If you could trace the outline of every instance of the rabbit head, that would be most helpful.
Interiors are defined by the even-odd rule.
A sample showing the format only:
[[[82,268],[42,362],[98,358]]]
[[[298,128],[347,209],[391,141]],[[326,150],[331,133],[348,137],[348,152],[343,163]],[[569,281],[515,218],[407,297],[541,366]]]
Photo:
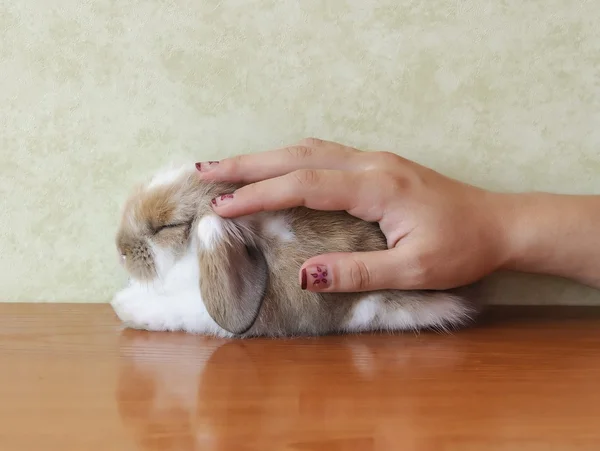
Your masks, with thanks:
[[[174,263],[185,251],[194,224],[198,214],[198,207],[205,198],[202,194],[201,187],[191,171],[175,169],[155,177],[147,183],[138,186],[126,202],[116,238],[116,244],[122,263],[131,277],[136,280],[148,282],[160,277],[172,267]]]
[[[234,334],[242,333],[252,325],[257,316],[267,283],[267,267],[264,257],[257,247],[248,221],[225,220],[215,215],[210,206],[213,197],[234,191],[235,185],[208,183],[199,179],[193,166],[160,173],[148,182],[137,187],[125,204],[116,238],[116,244],[122,264],[132,279],[139,283],[163,283],[176,268],[178,262],[193,255],[197,260],[198,272],[196,283],[200,285],[202,301],[211,317],[222,328]]]

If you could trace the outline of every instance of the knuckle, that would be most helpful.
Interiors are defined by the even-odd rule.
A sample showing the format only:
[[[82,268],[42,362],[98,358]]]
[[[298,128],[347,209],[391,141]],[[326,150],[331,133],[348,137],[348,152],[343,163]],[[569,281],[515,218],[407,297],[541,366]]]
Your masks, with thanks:
[[[302,187],[311,187],[318,184],[320,178],[319,171],[312,169],[303,169],[295,171],[291,174],[297,184]]]
[[[313,147],[317,147],[322,145],[323,141],[320,139],[312,137],[308,137],[310,138],[305,138],[300,141],[300,146]]]
[[[221,165],[222,166],[221,170],[225,170],[228,173],[233,174],[237,172],[243,165],[244,157],[241,155],[237,155],[232,157],[231,157],[224,161]]]
[[[370,168],[372,169],[367,169],[362,172],[361,176],[363,180],[367,185],[374,186],[379,186],[389,184],[391,177],[386,173],[378,169],[374,169]]]
[[[396,165],[401,161],[401,157],[394,153],[386,151],[376,151],[378,152],[373,152],[369,154],[370,159],[371,159],[376,167],[388,169]]]
[[[394,195],[405,190],[407,183],[405,179],[387,171],[379,169],[370,169],[363,172],[363,181],[370,191],[377,194],[373,198],[374,201],[383,201],[389,198],[389,194]]]
[[[367,290],[371,284],[371,279],[370,272],[367,266],[363,261],[357,259],[352,262],[349,268],[349,275],[350,281],[353,287],[358,291]]]
[[[299,160],[310,158],[313,154],[314,150],[310,147],[306,145],[300,145],[298,146],[294,146],[287,149],[287,152],[295,159],[301,159]]]
[[[392,165],[383,166],[372,166],[364,170],[361,176],[368,186],[373,186],[379,194],[384,196],[388,194],[408,191],[415,185],[417,181],[412,173],[406,173],[403,171],[395,171]]]
[[[407,177],[401,175],[385,173],[386,174],[380,174],[381,179],[380,185],[382,189],[386,192],[394,193],[403,192],[408,192],[412,184],[411,185],[411,180]]]

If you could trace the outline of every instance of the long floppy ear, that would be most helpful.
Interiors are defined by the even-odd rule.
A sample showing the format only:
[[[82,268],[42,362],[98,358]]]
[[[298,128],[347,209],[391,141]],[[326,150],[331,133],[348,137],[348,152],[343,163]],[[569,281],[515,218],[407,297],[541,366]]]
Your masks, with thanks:
[[[197,227],[198,241],[198,254],[200,273],[200,290],[208,313],[219,326],[229,332],[238,335],[245,333],[250,329],[258,317],[267,288],[268,278],[268,267],[265,257],[255,244],[247,232],[230,220],[226,220],[214,215],[204,216],[199,222]]]

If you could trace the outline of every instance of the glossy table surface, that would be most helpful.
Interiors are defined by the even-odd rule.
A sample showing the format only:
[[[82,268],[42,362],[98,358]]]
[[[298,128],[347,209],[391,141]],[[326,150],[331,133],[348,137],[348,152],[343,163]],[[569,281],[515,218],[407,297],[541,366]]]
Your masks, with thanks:
[[[0,304],[0,451],[251,450],[463,450],[600,450],[600,308],[551,309],[503,308],[492,310],[479,326],[450,335],[433,333],[326,337],[317,339],[229,341],[179,334],[124,331],[108,305]]]

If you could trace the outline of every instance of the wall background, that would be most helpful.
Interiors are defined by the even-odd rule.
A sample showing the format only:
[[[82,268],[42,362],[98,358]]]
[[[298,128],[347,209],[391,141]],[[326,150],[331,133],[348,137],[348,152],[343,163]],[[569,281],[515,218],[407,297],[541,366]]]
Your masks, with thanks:
[[[504,190],[544,190],[569,193],[600,193],[600,3],[596,1],[544,0],[385,1],[251,0],[194,1],[188,0],[53,0],[6,0],[0,6],[0,301],[105,302],[125,280],[116,258],[113,240],[120,205],[132,184],[172,159],[195,161],[274,148],[312,135],[370,149],[392,150],[445,173],[482,186]],[[529,303],[600,304],[600,293],[558,280],[524,276],[498,276],[491,281],[494,302]]]

